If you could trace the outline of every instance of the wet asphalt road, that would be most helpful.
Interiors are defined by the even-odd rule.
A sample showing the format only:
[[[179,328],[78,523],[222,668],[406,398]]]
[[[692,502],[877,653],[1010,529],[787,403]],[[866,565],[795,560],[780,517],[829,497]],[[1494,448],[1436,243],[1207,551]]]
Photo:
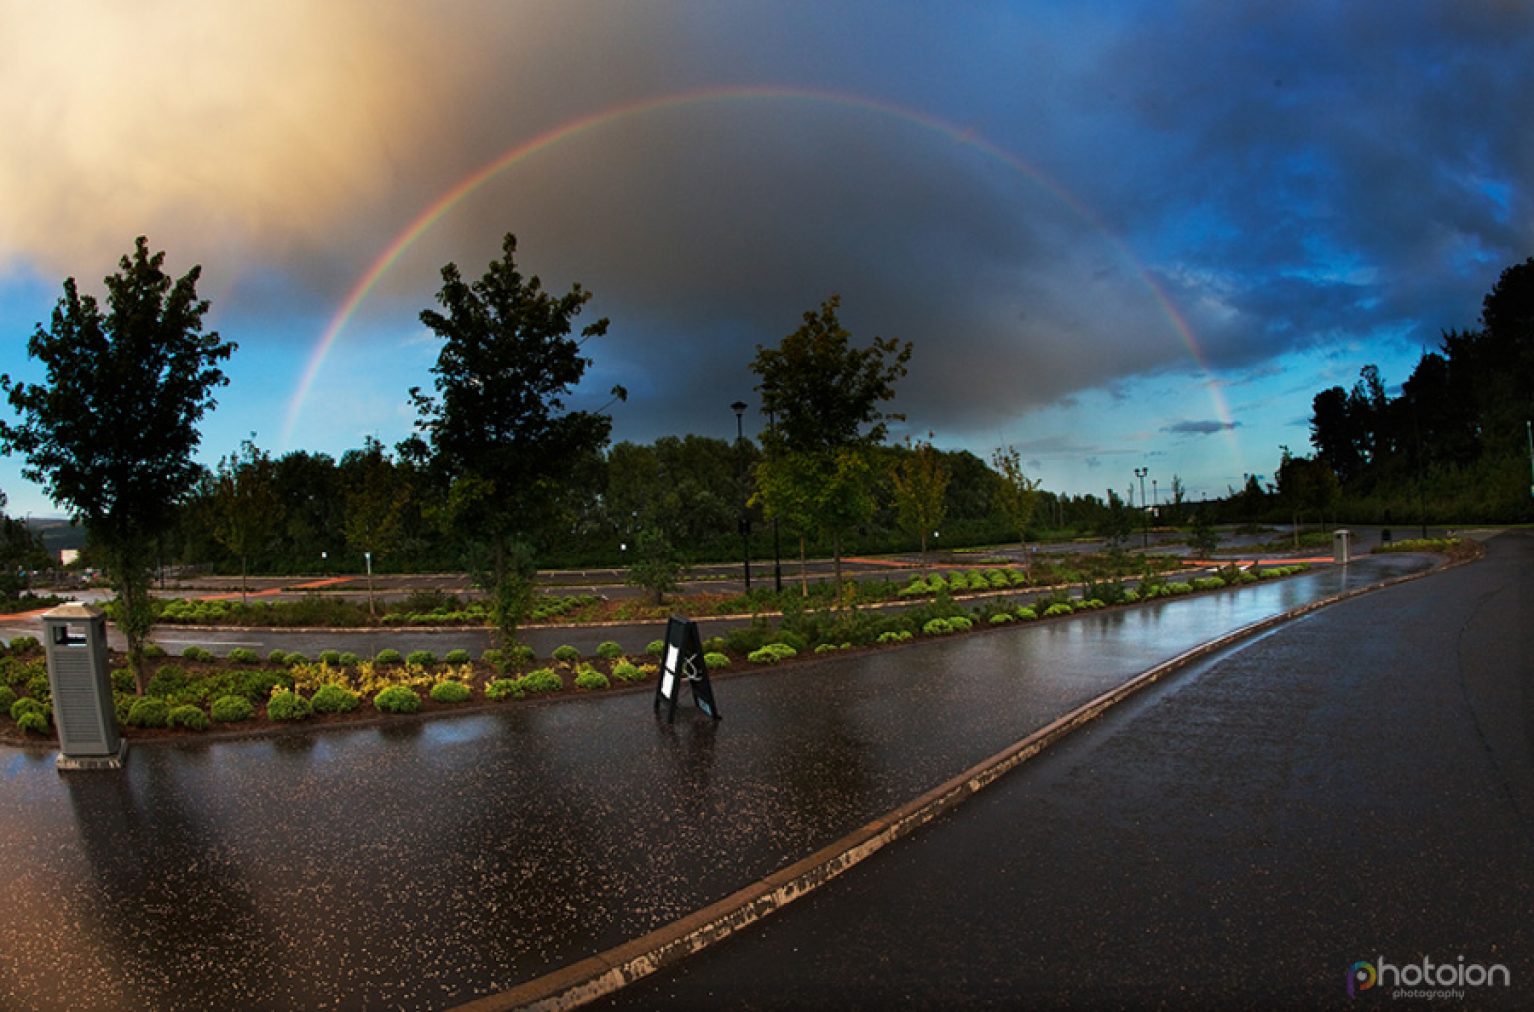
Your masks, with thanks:
[[[726,719],[717,725],[687,710],[672,727],[651,717],[648,690],[450,718],[248,740],[135,747],[123,772],[59,774],[49,753],[0,749],[0,933],[0,1008],[440,1008],[526,980],[643,933],[721,897],[889,810],[1140,670],[1224,631],[1352,584],[1427,565],[1424,557],[1393,556],[1247,588],[791,668],[718,679],[715,692]]]
[[[1458,1008],[1530,1008],[1534,982],[1534,534],[1496,538],[1483,562],[1328,608],[1209,661],[1121,707],[915,836],[896,844],[782,913],[603,1004],[625,1008],[1150,1007],[1251,1008],[1399,1007],[1385,983],[1349,998],[1345,976],[1354,963],[1505,965],[1513,986],[1472,988],[1438,1003]]]

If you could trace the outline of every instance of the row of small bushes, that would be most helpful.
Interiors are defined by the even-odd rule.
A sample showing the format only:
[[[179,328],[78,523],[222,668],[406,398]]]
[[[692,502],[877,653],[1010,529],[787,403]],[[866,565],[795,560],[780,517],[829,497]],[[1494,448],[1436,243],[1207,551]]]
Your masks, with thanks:
[[[481,602],[463,602],[451,595],[427,592],[415,594],[395,606],[386,606],[383,614],[376,618],[357,601],[322,595],[311,595],[296,601],[239,601],[232,599],[196,599],[180,598],[158,599],[154,602],[156,621],[172,624],[291,627],[364,627],[379,624],[390,626],[489,625],[491,620],[487,606]],[[529,616],[532,621],[548,621],[596,603],[599,599],[590,595],[540,597]],[[109,616],[115,617],[115,601],[105,606]]]

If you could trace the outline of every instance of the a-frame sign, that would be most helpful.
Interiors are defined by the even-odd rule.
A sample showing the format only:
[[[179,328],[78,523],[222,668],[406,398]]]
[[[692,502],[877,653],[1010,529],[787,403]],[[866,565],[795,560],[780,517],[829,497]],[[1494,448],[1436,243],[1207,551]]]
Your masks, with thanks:
[[[690,686],[694,702],[703,713],[716,720],[721,719],[712,691],[696,622],[672,616],[668,621],[661,670],[654,699],[654,712],[659,713],[663,704],[667,707],[667,722],[673,721],[683,684]]]

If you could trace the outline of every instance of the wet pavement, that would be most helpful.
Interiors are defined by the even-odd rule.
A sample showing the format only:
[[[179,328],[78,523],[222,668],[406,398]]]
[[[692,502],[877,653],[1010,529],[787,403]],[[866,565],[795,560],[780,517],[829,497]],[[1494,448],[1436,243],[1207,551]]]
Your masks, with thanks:
[[[750,929],[600,1003],[603,1008],[1327,1008],[1411,1005],[1386,979],[1351,999],[1345,982],[1353,963],[1411,965],[1508,967],[1511,986],[1465,987],[1419,1006],[1528,1009],[1534,970],[1534,626],[1534,533],[1497,538],[1480,563],[1341,603],[1201,663],[1122,705],[920,832],[883,850],[829,885]]]
[[[1426,556],[1385,556],[1268,584],[850,658],[719,679],[714,689],[725,719],[717,725],[686,709],[672,727],[653,720],[648,690],[462,717],[241,741],[134,747],[122,772],[59,774],[51,753],[0,750],[0,906],[0,1008],[439,1008],[508,987],[653,929],[796,859],[947,778],[1125,678],[1217,634],[1350,586],[1429,565]]]

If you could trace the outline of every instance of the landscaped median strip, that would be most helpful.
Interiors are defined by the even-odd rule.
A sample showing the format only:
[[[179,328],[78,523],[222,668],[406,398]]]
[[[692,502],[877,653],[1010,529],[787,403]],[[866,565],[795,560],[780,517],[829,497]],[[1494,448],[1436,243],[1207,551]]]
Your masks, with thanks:
[[[944,814],[1015,768],[1131,696],[1195,662],[1247,638],[1307,614],[1351,598],[1433,574],[1473,560],[1479,553],[1422,571],[1401,575],[1314,601],[1225,634],[1159,664],[1086,703],[909,802],[851,832],[826,847],[691,914],[630,941],[505,991],[458,1006],[466,1012],[489,1012],[506,1009],[568,1009],[593,1001],[704,949],[816,889],[886,846]]]

